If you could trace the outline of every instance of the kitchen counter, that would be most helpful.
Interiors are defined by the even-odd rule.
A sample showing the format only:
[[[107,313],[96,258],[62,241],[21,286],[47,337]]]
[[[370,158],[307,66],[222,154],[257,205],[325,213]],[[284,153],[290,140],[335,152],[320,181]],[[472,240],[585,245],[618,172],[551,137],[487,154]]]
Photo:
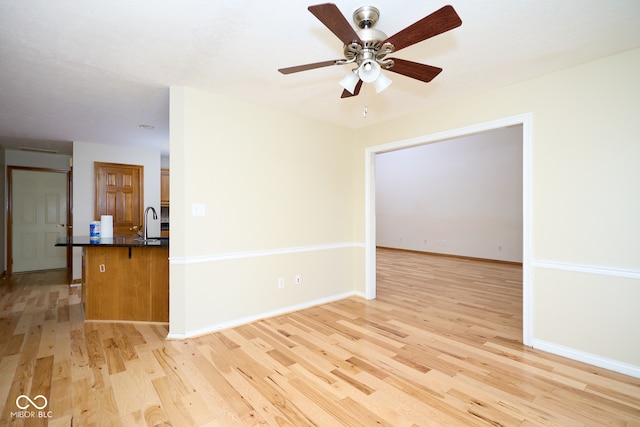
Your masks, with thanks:
[[[55,246],[78,247],[83,248],[82,268],[82,301],[86,320],[115,321],[169,322],[169,238],[156,238],[143,241],[136,235],[118,235],[111,238],[104,238],[94,241],[88,236],[76,236],[59,238]]]
[[[62,237],[57,240],[55,246],[71,246],[75,247],[98,246],[125,247],[169,247],[169,241],[168,237],[161,237],[149,238],[146,242],[136,235],[117,235],[110,238],[101,238],[97,240],[91,240],[89,235],[84,236],[80,236]]]

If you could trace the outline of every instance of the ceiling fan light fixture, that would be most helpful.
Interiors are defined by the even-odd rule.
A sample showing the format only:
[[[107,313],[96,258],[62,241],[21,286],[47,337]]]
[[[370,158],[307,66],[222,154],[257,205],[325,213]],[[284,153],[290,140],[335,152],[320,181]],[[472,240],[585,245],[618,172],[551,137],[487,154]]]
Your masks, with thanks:
[[[381,67],[376,61],[369,59],[366,60],[364,60],[358,69],[358,73],[361,80],[366,83],[370,83],[376,81],[381,74]]]
[[[392,80],[382,73],[380,73],[380,75],[374,84],[376,93],[380,93],[381,92],[391,85],[392,81]]]
[[[359,77],[354,70],[352,70],[339,82],[342,87],[346,90],[353,95],[357,84],[360,79]]]
[[[355,62],[358,66],[339,82],[344,89],[341,98],[348,98],[358,94],[363,83],[374,83],[376,93],[380,93],[391,84],[391,80],[382,74],[382,69],[388,70],[393,67],[392,72],[425,82],[429,82],[441,72],[441,68],[397,58],[385,58],[390,54],[453,29],[461,25],[462,21],[451,5],[446,5],[401,30],[390,37],[375,27],[380,16],[379,10],[372,6],[363,6],[357,9],[353,15],[355,30],[349,23],[338,7],[331,2],[309,6],[308,10],[329,30],[342,41],[344,58],[278,69],[280,73],[287,74],[335,65],[351,64]]]

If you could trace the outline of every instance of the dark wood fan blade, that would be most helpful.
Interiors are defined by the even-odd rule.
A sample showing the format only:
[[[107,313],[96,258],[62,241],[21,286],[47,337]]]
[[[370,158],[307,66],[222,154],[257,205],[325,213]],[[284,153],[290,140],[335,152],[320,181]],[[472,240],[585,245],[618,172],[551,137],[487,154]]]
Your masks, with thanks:
[[[394,62],[394,66],[387,70],[390,71],[423,81],[424,82],[429,82],[435,78],[442,70],[442,68],[432,66],[396,58],[391,58]]]
[[[452,6],[447,5],[388,38],[382,43],[389,43],[395,46],[394,52],[445,32],[462,25],[462,21]]]
[[[346,98],[356,96],[358,95],[362,86],[363,82],[362,80],[359,80],[355,87],[354,92],[353,94],[348,91],[345,88],[342,93],[341,98]]]
[[[308,64],[290,67],[278,69],[279,72],[283,74],[289,74],[308,70],[335,65],[341,60],[329,60],[331,61],[326,61]]]
[[[362,45],[363,43],[353,28],[335,4],[329,3],[314,5],[308,7],[308,10],[317,18],[343,42],[343,44],[347,45],[353,42],[356,42]]]

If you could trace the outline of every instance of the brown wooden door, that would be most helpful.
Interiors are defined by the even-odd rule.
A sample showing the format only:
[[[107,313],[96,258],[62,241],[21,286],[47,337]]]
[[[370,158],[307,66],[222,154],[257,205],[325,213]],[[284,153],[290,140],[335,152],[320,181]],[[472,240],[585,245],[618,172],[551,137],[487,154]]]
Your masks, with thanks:
[[[95,220],[100,220],[101,215],[113,215],[113,235],[124,234],[135,234],[142,223],[143,189],[143,181],[144,171],[143,166],[122,164],[94,162],[96,190],[95,203]]]

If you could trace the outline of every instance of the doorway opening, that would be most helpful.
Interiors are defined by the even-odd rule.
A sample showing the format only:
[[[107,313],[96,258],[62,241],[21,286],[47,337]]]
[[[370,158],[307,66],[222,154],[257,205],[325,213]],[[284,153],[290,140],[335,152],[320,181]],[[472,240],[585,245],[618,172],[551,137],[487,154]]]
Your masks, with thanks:
[[[367,148],[365,152],[365,220],[366,233],[365,238],[365,298],[370,299],[376,298],[376,219],[375,158],[377,154],[392,151],[419,146],[435,142],[472,135],[511,126],[522,125],[522,180],[523,184],[522,193],[522,227],[523,307],[523,344],[530,346],[532,338],[532,321],[531,317],[533,300],[532,295],[531,272],[532,209],[531,178],[532,160],[532,114],[530,113],[461,128],[394,142]]]

